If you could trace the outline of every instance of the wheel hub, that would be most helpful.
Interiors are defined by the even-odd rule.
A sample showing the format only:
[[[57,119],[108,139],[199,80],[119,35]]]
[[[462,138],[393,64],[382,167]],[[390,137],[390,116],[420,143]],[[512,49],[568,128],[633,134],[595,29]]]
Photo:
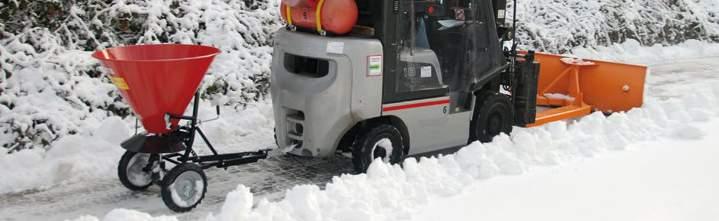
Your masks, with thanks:
[[[386,155],[386,150],[382,147],[377,147],[374,152],[373,154],[373,158],[380,158],[384,159],[385,158],[387,154]]]
[[[379,158],[381,159],[385,162],[389,162],[392,153],[393,147],[392,143],[389,139],[385,138],[376,142],[373,147],[371,153],[372,159],[376,159]]]
[[[139,186],[143,186],[149,184],[152,180],[152,175],[149,171],[145,171],[145,167],[150,163],[149,160],[150,157],[149,154],[144,154],[138,153],[130,159],[130,161],[126,170],[127,177],[130,182],[135,185]]]
[[[186,201],[190,200],[195,193],[195,184],[191,182],[187,181],[183,181],[178,189],[181,189],[178,192],[183,200]]]
[[[170,187],[173,193],[176,193],[177,197],[176,201],[181,201],[177,203],[187,205],[192,205],[197,202],[200,198],[200,192],[204,188],[202,178],[198,173],[190,171],[183,173],[177,177],[173,185]]]
[[[489,118],[488,120],[487,133],[491,135],[497,135],[501,132],[502,124],[503,119],[502,118],[501,114],[497,113],[492,113]]]

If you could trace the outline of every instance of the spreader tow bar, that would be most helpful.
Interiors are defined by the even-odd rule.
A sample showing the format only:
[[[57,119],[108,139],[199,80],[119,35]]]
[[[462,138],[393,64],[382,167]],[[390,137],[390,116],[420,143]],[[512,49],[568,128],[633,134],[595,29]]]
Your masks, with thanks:
[[[224,168],[231,166],[257,162],[258,160],[266,158],[271,149],[267,149],[251,152],[245,152],[222,154],[220,155],[199,126],[198,112],[199,104],[199,94],[196,92],[193,104],[193,116],[178,116],[167,113],[169,121],[178,120],[184,120],[189,121],[188,125],[179,127],[168,134],[159,136],[155,135],[149,135],[145,133],[137,134],[132,137],[121,144],[122,147],[129,151],[159,153],[165,153],[161,159],[166,160],[174,164],[180,164],[188,162],[198,163],[204,169],[213,167]],[[193,148],[196,134],[199,134],[202,139],[212,153],[211,155],[197,155]],[[144,142],[148,139],[153,139],[157,142]]]

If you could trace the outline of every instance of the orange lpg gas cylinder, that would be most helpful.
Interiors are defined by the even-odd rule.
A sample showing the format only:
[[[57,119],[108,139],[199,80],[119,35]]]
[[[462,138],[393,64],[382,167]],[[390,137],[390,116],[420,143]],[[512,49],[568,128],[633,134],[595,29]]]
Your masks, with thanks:
[[[324,31],[335,34],[345,34],[351,31],[353,27],[356,23],[358,18],[358,9],[355,0],[283,0],[280,8],[282,17],[288,24],[300,27],[314,29],[321,33]],[[287,14],[290,14],[289,19]],[[290,5],[297,5],[295,6],[288,6]]]

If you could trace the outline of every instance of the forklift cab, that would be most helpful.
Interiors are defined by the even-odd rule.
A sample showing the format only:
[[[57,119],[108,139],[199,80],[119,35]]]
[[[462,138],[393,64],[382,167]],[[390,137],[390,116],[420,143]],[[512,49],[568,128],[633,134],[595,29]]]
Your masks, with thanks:
[[[384,48],[384,64],[383,104],[428,98],[447,96],[451,96],[451,113],[469,111],[472,103],[470,93],[489,80],[496,69],[505,63],[498,37],[496,22],[504,19],[504,3],[494,0],[398,0],[394,1],[357,1],[360,11],[359,25],[371,26],[375,31],[374,37],[383,42]],[[493,7],[492,3],[499,3],[503,7]],[[500,12],[502,16],[494,16],[494,12]]]
[[[505,7],[492,7],[493,3],[502,0],[396,0],[386,1],[356,0],[358,19],[351,33],[344,35],[321,35],[312,28],[293,27],[279,30],[275,37],[271,83],[278,146],[292,154],[317,157],[333,156],[336,150],[352,153],[355,169],[362,172],[375,157],[397,163],[404,156],[430,152],[450,147],[462,146],[476,139],[474,124],[478,116],[476,108],[478,91],[499,91],[501,74],[507,69],[507,61],[500,46],[497,21],[503,22]],[[505,104],[493,135],[511,130],[512,107]],[[494,16],[498,10],[502,16]]]

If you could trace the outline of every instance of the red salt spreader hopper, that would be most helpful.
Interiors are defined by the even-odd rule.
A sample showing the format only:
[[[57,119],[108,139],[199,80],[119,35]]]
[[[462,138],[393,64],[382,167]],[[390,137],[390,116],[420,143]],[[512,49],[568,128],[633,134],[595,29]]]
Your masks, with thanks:
[[[109,77],[140,120],[146,132],[136,134],[122,143],[122,147],[127,150],[120,160],[118,168],[118,176],[124,186],[134,191],[144,190],[153,184],[161,185],[163,202],[171,209],[178,212],[189,211],[200,203],[206,191],[207,182],[203,169],[214,167],[225,168],[230,166],[255,162],[266,157],[269,150],[223,154],[218,153],[198,126],[200,122],[198,118],[199,100],[197,90],[205,74],[216,55],[220,53],[219,49],[207,46],[174,44],[157,44],[119,47],[96,51],[92,56],[100,60],[103,65],[109,69]],[[200,135],[213,154],[200,156],[192,149],[196,134]],[[185,111],[194,95],[194,102],[191,116],[184,116]],[[166,161],[176,165],[168,171],[165,166]],[[219,105],[216,112],[219,116]],[[183,126],[182,121],[188,122]]]
[[[95,52],[92,56],[102,61],[105,66],[109,68],[112,82],[120,91],[123,97],[141,120],[142,124],[148,133],[157,134],[166,134],[179,124],[177,119],[170,122],[167,118],[167,114],[181,116],[184,112],[215,56],[221,52],[217,49],[212,47],[193,45],[168,45],[141,45],[107,49]]]

